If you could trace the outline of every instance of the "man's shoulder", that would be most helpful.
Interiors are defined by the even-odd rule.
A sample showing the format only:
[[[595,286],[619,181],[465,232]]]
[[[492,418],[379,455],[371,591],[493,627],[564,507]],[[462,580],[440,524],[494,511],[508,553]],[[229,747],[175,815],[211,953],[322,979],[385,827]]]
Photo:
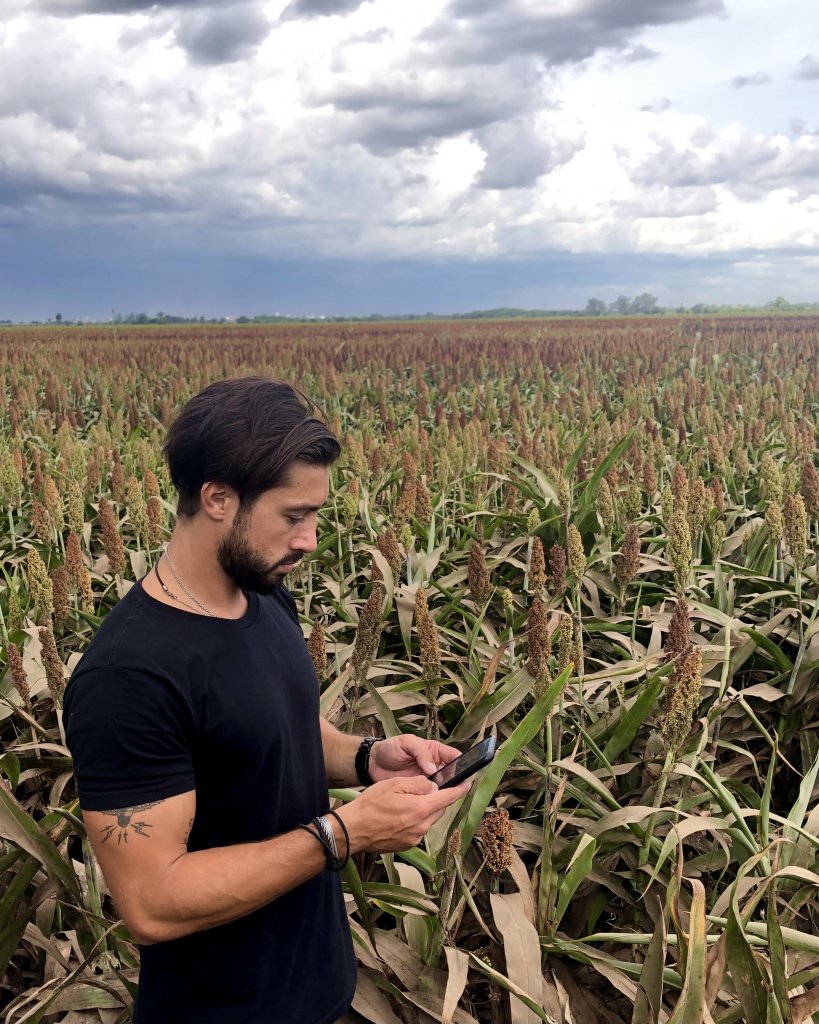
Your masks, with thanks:
[[[299,624],[299,618],[297,606],[295,600],[292,595],[284,585],[278,587],[268,595],[260,596],[261,604],[267,607],[273,614],[281,614],[282,612],[296,623]]]

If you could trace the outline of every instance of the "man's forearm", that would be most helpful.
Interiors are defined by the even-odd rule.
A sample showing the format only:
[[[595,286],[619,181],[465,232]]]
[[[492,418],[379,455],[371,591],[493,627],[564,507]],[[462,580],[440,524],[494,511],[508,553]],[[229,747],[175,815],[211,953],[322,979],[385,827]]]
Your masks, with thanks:
[[[156,878],[147,879],[150,890],[143,893],[131,892],[129,902],[141,908],[139,914],[124,915],[138,942],[148,944],[165,941],[230,922],[253,912],[313,877],[326,868],[325,853],[318,840],[300,829],[265,841],[185,853],[170,865],[158,885]],[[345,851],[345,841],[336,820],[330,818],[340,850]]]
[[[343,733],[322,718],[320,724],[327,779],[330,787],[358,786],[360,783],[355,770],[355,759],[362,737]]]

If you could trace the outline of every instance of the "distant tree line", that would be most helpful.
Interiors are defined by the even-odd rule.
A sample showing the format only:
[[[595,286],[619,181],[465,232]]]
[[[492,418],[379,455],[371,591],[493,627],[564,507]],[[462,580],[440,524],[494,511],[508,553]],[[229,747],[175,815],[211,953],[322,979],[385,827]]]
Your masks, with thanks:
[[[691,306],[664,307],[659,305],[657,298],[647,291],[632,298],[622,295],[612,302],[593,297],[588,299],[585,309],[523,309],[504,307],[450,314],[438,314],[431,312],[420,314],[374,314],[358,316],[291,316],[276,314],[230,317],[182,316],[161,312],[151,315],[144,312],[123,314],[113,309],[109,320],[71,320],[58,313],[46,322],[60,325],[83,323],[110,323],[118,325],[205,324],[272,324],[368,322],[441,320],[522,319],[538,319],[558,317],[695,314],[756,314],[764,312],[819,313],[819,302],[792,303],[780,296],[762,306],[747,304],[734,305],[697,303]],[[12,325],[13,321],[0,319],[0,325]],[[32,320],[27,323],[37,324],[43,321]]]
[[[698,303],[691,306],[663,307],[659,305],[657,298],[647,292],[632,298],[620,296],[613,302],[609,303],[597,298],[589,298],[583,314],[597,316],[610,314],[619,315],[686,314],[733,314],[755,313],[767,311],[776,312],[819,312],[819,303],[791,303],[780,296],[762,306],[746,304],[742,305],[712,304]]]

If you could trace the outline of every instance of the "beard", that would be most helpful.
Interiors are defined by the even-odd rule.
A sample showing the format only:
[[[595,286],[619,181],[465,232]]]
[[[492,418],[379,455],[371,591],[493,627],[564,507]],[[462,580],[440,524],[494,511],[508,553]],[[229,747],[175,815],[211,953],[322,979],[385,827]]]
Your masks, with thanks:
[[[221,567],[230,579],[244,592],[252,592],[263,595],[270,594],[283,586],[285,574],[276,571],[283,565],[290,565],[300,560],[301,555],[292,555],[271,564],[249,545],[246,532],[244,517],[239,513],[230,530],[220,543],[217,553]]]

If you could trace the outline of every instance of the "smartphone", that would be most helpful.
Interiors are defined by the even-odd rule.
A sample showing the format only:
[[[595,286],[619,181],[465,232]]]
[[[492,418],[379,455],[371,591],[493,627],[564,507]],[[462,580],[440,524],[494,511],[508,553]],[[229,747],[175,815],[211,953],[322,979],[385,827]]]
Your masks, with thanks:
[[[429,777],[441,789],[455,787],[492,761],[496,750],[496,737],[491,735],[471,748]]]

